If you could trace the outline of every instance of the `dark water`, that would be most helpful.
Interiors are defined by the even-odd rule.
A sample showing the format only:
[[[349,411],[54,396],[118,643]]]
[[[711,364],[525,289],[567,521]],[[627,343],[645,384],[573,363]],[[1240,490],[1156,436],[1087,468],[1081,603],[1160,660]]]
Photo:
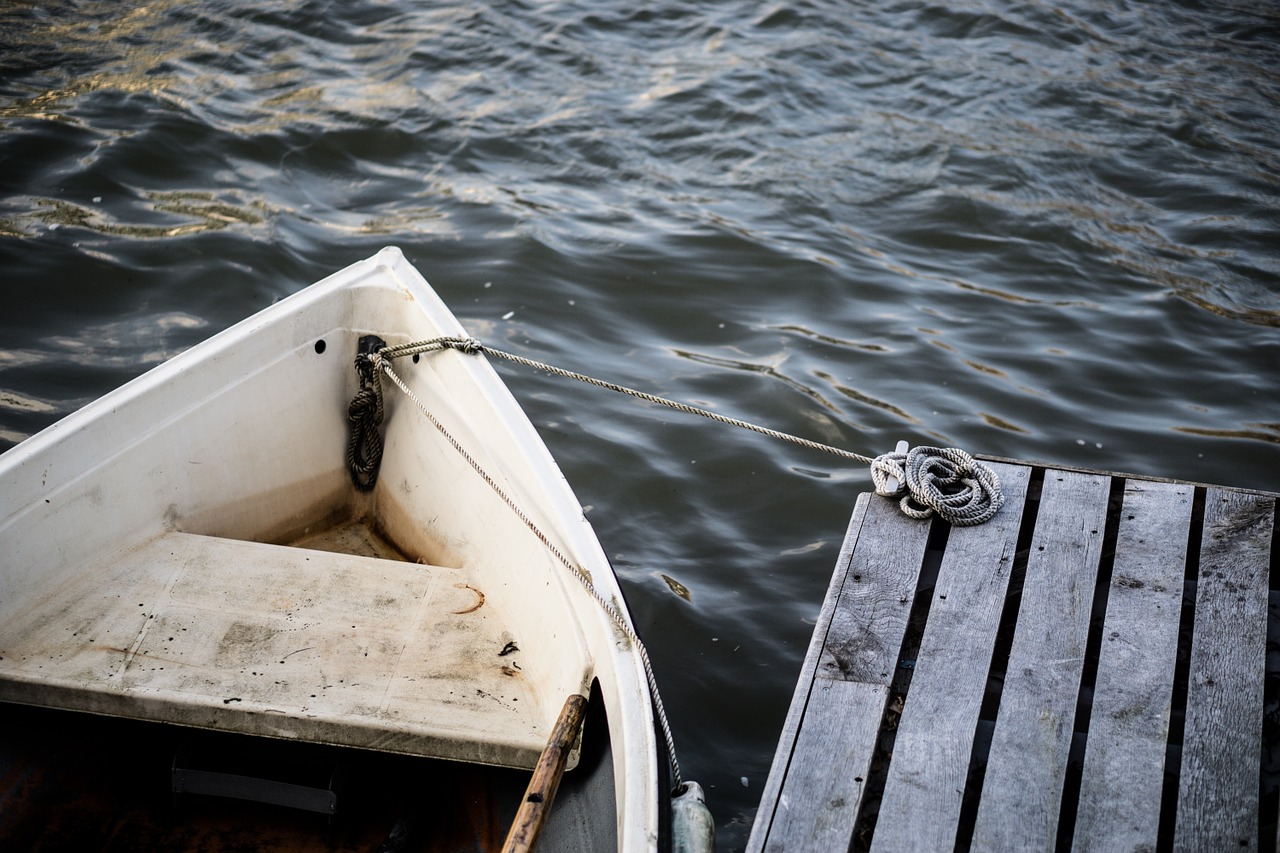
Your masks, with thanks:
[[[987,2],[626,3],[206,2],[0,2],[0,447],[8,447],[166,357],[383,245],[399,244],[478,337],[498,346],[869,454],[890,449],[898,437],[998,455],[1268,489],[1280,479],[1280,12],[1273,3]],[[707,786],[725,851],[743,846],[804,649],[853,500],[870,478],[837,460],[558,380],[500,367],[560,461],[616,565],[659,672],[686,774]]]

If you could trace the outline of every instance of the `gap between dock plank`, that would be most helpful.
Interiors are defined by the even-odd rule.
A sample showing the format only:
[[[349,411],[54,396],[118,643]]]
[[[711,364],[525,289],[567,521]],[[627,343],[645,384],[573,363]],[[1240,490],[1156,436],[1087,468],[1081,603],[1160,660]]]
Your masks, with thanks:
[[[1257,850],[1258,840],[1259,744],[1262,736],[1263,682],[1265,667],[1270,549],[1274,526],[1274,498],[1213,488],[1206,495],[1183,750],[1174,847],[1189,850]]]
[[[926,548],[929,522],[904,520],[893,502],[879,500],[868,503],[828,625],[814,631],[825,638],[817,655],[816,671],[791,751],[782,793],[773,807],[769,837],[761,846],[768,851],[786,851],[789,838],[804,837],[804,849],[829,849],[847,844],[856,821],[879,731]],[[793,785],[806,795],[802,798],[789,797],[786,792]]]
[[[948,848],[954,843],[985,684],[1014,559],[1030,469],[992,464],[1003,485],[1007,508],[984,526],[953,528],[949,535],[910,687],[910,697],[899,723],[890,767],[872,841],[871,850],[931,850]]]
[[[903,518],[891,501],[860,495],[812,638],[747,850],[855,850],[890,851],[1012,849],[1277,850],[1276,802],[1276,771],[1268,754],[1280,725],[1263,720],[1280,689],[1266,687],[1270,610],[1280,612],[1275,495],[1174,482],[995,463],[1006,490],[1006,508],[985,526],[964,529]]]
[[[1078,804],[1075,816],[1073,851],[1154,850],[1158,839],[1159,809],[1151,807],[1161,800],[1187,549],[1186,533],[1191,521],[1193,486],[1139,481],[1126,484],[1112,569]]]

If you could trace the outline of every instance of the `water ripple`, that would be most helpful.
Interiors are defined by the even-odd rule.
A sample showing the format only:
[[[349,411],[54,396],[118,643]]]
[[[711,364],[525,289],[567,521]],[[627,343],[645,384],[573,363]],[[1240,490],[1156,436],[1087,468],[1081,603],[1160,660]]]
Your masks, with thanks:
[[[875,4],[809,0],[781,3],[419,3],[385,0],[117,4],[101,0],[0,3],[0,254],[6,310],[0,313],[0,442],[10,445],[172,353],[387,243],[400,243],[476,335],[529,355],[861,452],[887,451],[898,437],[1001,455],[1273,489],[1280,458],[1275,367],[1280,361],[1280,18],[1268,5],[898,0]],[[741,847],[756,799],[736,779],[763,777],[854,492],[866,487],[865,471],[748,433],[742,437],[535,376],[505,373],[584,501],[617,566],[660,671],[677,671],[667,695],[692,774],[709,784],[726,849]],[[702,709],[723,707],[725,723],[708,734]],[[690,647],[717,665],[686,666]]]

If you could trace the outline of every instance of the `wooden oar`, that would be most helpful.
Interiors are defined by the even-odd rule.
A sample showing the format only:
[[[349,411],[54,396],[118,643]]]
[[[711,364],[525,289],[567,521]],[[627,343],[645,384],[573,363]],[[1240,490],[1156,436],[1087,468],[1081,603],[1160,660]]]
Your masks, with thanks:
[[[588,699],[574,693],[567,699],[552,733],[535,769],[521,805],[503,846],[503,853],[530,853],[535,847],[548,816],[571,750],[582,724]]]

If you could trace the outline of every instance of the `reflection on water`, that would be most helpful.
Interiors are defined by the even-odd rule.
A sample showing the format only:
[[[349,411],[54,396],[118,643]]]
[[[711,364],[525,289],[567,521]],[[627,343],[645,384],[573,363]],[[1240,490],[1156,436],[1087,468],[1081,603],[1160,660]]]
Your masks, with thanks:
[[[63,1],[46,4],[16,2],[0,11],[0,29],[3,33],[7,76],[25,76],[32,92],[0,104],[0,119],[25,118],[79,122],[72,113],[76,99],[98,92],[139,93],[166,100],[181,78],[162,73],[170,63],[190,54],[195,46],[191,33],[173,13],[180,4],[172,0],[121,9],[119,2],[72,3]]]
[[[51,230],[64,225],[87,229],[104,234],[140,238],[178,237],[237,224],[259,225],[264,217],[248,210],[215,200],[210,193],[202,192],[174,192],[156,193],[148,192],[143,195],[152,202],[152,208],[155,212],[173,214],[174,218],[198,221],[174,226],[150,225],[127,225],[108,221],[95,210],[70,203],[51,199],[36,199],[35,204],[42,210],[33,216]],[[261,202],[252,202],[249,207],[261,207]],[[101,202],[101,197],[95,197],[95,203]]]
[[[1173,427],[1175,430],[1203,436],[1221,438],[1236,438],[1271,442],[1280,444],[1280,424],[1270,423],[1247,423],[1243,425],[1251,429],[1227,430],[1215,430],[1202,428],[1184,427]]]
[[[498,346],[862,453],[879,453],[897,442],[956,444],[980,453],[1267,488],[1279,470],[1280,300],[1280,18],[1265,5],[1041,3],[689,3],[425,4],[386,0],[126,4],[57,0],[0,4],[0,444],[13,444],[177,351],[385,244],[399,243],[478,337]],[[660,672],[687,774],[706,784],[725,850],[741,848],[759,792],[737,780],[763,778],[853,498],[869,484],[867,473],[810,452],[500,366],[590,512]]]

